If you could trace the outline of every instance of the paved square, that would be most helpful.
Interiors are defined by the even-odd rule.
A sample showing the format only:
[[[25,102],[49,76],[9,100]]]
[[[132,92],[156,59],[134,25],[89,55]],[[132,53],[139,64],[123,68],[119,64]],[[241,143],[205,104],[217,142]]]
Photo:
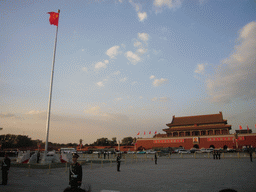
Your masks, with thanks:
[[[121,172],[117,172],[115,163],[110,164],[108,163],[101,164],[83,165],[83,183],[91,184],[93,192],[108,191],[133,192],[181,192],[194,192],[198,191],[207,192],[216,192],[222,189],[229,188],[235,189],[239,192],[256,192],[256,159],[252,162],[247,158],[235,158],[215,160],[213,159],[175,158],[159,157],[157,166],[151,159],[141,161],[141,159],[131,162],[131,159],[121,163]],[[0,192],[7,192],[62,192],[68,185],[68,174],[65,168],[53,168],[49,174],[47,169],[30,169],[30,173],[24,168],[11,167],[9,175],[9,182],[7,186],[0,186]]]

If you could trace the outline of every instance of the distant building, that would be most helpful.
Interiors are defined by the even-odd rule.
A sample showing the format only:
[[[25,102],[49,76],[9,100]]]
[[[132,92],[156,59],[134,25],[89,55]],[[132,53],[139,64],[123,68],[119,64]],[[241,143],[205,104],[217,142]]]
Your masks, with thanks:
[[[211,148],[209,147],[218,148],[242,148],[242,146],[251,146],[256,147],[256,134],[249,130],[236,130],[236,134],[230,134],[231,126],[227,124],[227,120],[223,119],[222,111],[216,114],[193,116],[177,117],[173,116],[172,122],[167,124],[168,128],[164,129],[165,134],[158,134],[153,137],[154,138],[137,139],[136,147],[139,148],[149,149],[163,147],[184,147],[185,149],[198,148]]]

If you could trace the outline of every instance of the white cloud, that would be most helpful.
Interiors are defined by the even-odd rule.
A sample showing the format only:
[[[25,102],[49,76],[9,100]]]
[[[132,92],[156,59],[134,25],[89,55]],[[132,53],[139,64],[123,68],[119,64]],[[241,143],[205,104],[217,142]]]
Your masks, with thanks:
[[[32,110],[26,113],[27,114],[32,115],[42,113],[45,111],[34,110]]]
[[[139,99],[143,99],[142,95],[141,97],[140,95]]]
[[[107,67],[106,63],[107,64],[110,62],[108,60],[104,60],[104,62],[99,62],[95,64],[95,69],[106,68]]]
[[[130,84],[134,85],[138,83],[137,81],[134,81]]]
[[[102,62],[99,62],[95,64],[95,69],[106,68],[106,64]]]
[[[120,71],[116,71],[115,73],[114,71],[114,75],[119,75],[120,73]]]
[[[104,85],[102,81],[101,81],[97,83],[98,86],[103,87]]]
[[[137,47],[142,46],[142,43],[138,41],[137,41],[135,42],[134,43],[134,47]]]
[[[205,70],[205,68],[206,64],[198,64],[196,70],[193,72],[200,74],[204,74]]]
[[[127,79],[126,77],[121,79],[120,78],[120,82],[124,82],[128,80]]]
[[[160,97],[158,100],[161,102],[165,102],[169,101],[169,98],[165,97]]]
[[[140,54],[145,54],[147,51],[147,49],[143,48],[139,48],[141,49],[137,49],[137,52]]]
[[[154,6],[159,7],[160,7],[166,6],[171,9],[172,8],[174,8],[180,6],[182,2],[182,0],[154,0]]]
[[[165,97],[161,97],[159,98],[155,97],[150,100],[154,102],[155,101],[161,102],[165,102],[169,101],[169,98]]]
[[[115,101],[119,101],[123,100],[123,98],[115,98]]]
[[[156,76],[152,75],[151,74],[150,79],[154,79],[155,77]]]
[[[216,68],[214,74],[207,79],[206,82],[208,94],[210,95],[211,101],[218,102],[229,102],[233,98],[240,98],[248,100],[256,98],[256,77],[255,73],[256,69],[256,56],[255,52],[256,48],[256,22],[251,22],[244,26],[240,31],[238,39],[239,44],[234,47],[234,51],[228,58],[224,59],[220,65]]]
[[[100,114],[100,107],[98,106],[94,107],[92,107],[84,111],[85,114],[97,115]]]
[[[88,71],[87,67],[83,67],[82,70],[83,71],[88,72]]]
[[[106,51],[106,55],[108,55],[111,59],[115,58],[115,55],[116,57],[119,53],[119,51],[118,51],[120,47],[121,46],[114,46],[110,48]]]
[[[138,33],[138,35],[139,39],[144,40],[142,41],[147,42],[149,37],[150,36],[146,33]]]
[[[142,60],[141,59],[137,54],[136,54],[131,51],[129,51],[125,53],[125,55],[130,62],[135,65]]]
[[[140,13],[142,12],[138,12],[138,16],[140,21],[142,22],[143,21],[147,18],[147,13],[146,12]]]
[[[162,79],[155,79],[153,83],[153,86],[157,86],[155,87],[160,86],[164,84],[167,84],[168,83],[168,79],[160,78]]]

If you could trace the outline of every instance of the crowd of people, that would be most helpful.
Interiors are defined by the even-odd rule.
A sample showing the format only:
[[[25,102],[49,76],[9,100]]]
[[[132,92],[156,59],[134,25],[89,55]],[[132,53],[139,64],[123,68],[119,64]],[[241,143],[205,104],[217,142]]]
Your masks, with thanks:
[[[91,191],[90,187],[89,185],[88,190],[85,190],[80,188],[82,183],[82,175],[83,175],[82,171],[82,167],[77,161],[79,157],[80,156],[76,153],[73,153],[72,158],[72,162],[69,167],[69,183],[70,187],[67,188],[63,191],[68,192],[87,192]],[[2,185],[7,185],[8,177],[8,172],[10,168],[11,164],[11,161],[7,154],[5,154],[4,158],[1,165],[2,173]],[[219,150],[213,150],[212,155],[213,153],[213,159],[220,159],[221,157],[221,151]],[[117,167],[117,171],[120,172],[121,160],[121,153],[119,153],[116,158]],[[249,147],[247,150],[248,154],[249,152],[251,162],[252,162],[252,158],[253,148]],[[154,158],[156,166],[157,164],[157,153],[155,153]],[[41,156],[37,156],[37,162],[38,164],[39,157]],[[104,154],[104,160],[105,158],[105,152]]]

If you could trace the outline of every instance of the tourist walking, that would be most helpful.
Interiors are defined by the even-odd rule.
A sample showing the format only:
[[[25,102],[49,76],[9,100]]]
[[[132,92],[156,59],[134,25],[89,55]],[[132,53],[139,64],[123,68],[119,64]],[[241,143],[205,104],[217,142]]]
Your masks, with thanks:
[[[157,154],[155,152],[155,164],[157,164]]]
[[[81,186],[82,180],[82,167],[77,161],[77,160],[79,156],[78,154],[74,153],[72,159],[73,163],[71,165],[70,163],[69,172],[69,184],[73,189],[78,188]]]
[[[218,159],[220,159],[221,155],[221,153],[219,149],[217,152]]]
[[[2,185],[7,185],[8,177],[8,172],[10,168],[10,165],[11,161],[6,153],[5,156],[2,162],[1,168],[2,170]]]
[[[213,150],[213,159],[217,158],[216,157],[216,150]]]
[[[121,154],[119,153],[116,160],[117,164],[117,171],[120,172],[120,168],[121,158]]]

